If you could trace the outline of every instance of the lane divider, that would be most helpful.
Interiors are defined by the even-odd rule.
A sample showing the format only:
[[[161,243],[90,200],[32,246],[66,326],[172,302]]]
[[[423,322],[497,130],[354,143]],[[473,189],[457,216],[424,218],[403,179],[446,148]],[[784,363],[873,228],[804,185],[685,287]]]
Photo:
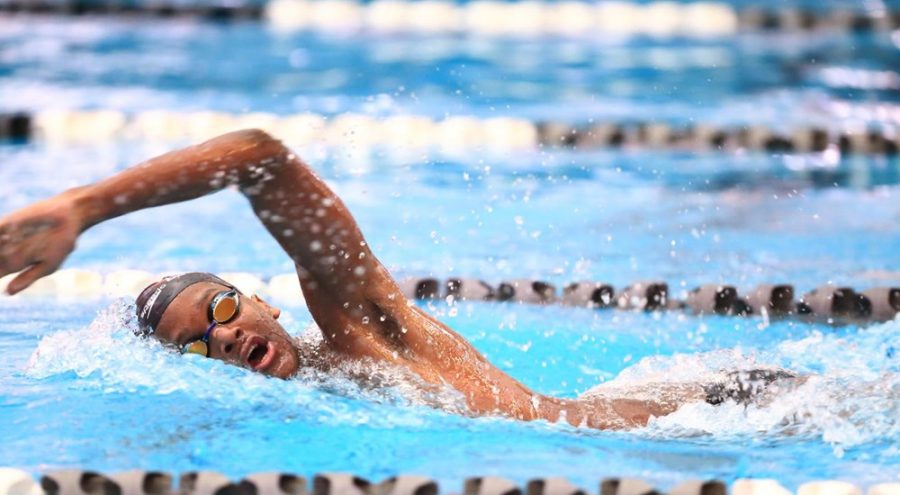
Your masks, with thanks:
[[[838,9],[822,10],[806,10],[794,8],[768,9],[749,8],[738,10],[726,3],[706,1],[683,3],[660,1],[644,3],[620,1],[591,2],[576,0],[553,2],[529,0],[510,2],[495,0],[477,0],[461,3],[444,0],[376,0],[366,3],[354,0],[273,0],[263,4],[193,5],[166,2],[124,3],[96,2],[85,0],[52,1],[36,0],[11,0],[0,3],[0,14],[61,15],[75,16],[96,15],[141,16],[155,18],[188,18],[219,22],[247,20],[265,20],[279,30],[364,31],[378,33],[469,33],[488,36],[528,36],[551,35],[574,36],[598,35],[702,38],[733,35],[742,32],[799,32],[832,31],[855,32],[888,31],[900,27],[900,11],[870,12]]]
[[[236,495],[305,495],[313,493],[317,495],[434,495],[448,492],[427,476],[400,474],[376,483],[349,473],[327,472],[315,474],[309,480],[297,474],[273,471],[250,474],[238,481],[214,471],[188,471],[176,476],[167,472],[135,470],[109,474],[75,469],[51,470],[41,474],[38,482],[27,472],[11,468],[0,468],[0,495],[86,494],[103,495],[121,494],[138,495],[162,494],[209,495],[226,493]],[[580,487],[561,477],[532,478],[522,486],[501,476],[465,477],[461,491],[452,490],[463,495],[609,495],[629,495],[665,493],[672,495],[703,495],[731,493],[735,495],[789,495],[793,493],[774,479],[736,479],[729,490],[724,482],[716,480],[686,480],[664,493],[639,478],[604,478],[592,490]],[[834,480],[808,481],[797,488],[796,495],[862,495],[862,490],[852,483]],[[895,482],[871,485],[867,495],[896,495],[899,484]],[[5,485],[6,480],[15,480],[16,485]]]
[[[701,38],[733,35],[741,28],[739,16],[731,7],[723,3],[701,2],[682,4],[671,2],[653,2],[646,4],[613,1],[596,3],[568,0],[557,3],[527,0],[508,2],[493,0],[477,0],[463,4],[442,0],[407,1],[403,0],[376,0],[367,4],[344,0],[274,0],[267,4],[265,15],[270,25],[281,30],[335,30],[383,33],[467,33],[486,36],[511,36],[518,37],[548,35],[579,36],[603,34],[623,36],[640,35]]]
[[[660,122],[595,122],[584,124],[573,124],[562,122],[534,122],[520,118],[455,116],[437,120],[422,116],[400,115],[380,118],[350,113],[329,117],[310,113],[287,115],[263,113],[232,114],[219,112],[180,112],[157,110],[129,114],[116,110],[45,110],[33,114],[21,113],[0,114],[0,141],[14,142],[77,143],[105,142],[116,139],[179,141],[200,141],[231,131],[248,128],[260,128],[293,145],[323,145],[336,147],[373,148],[416,151],[424,149],[437,149],[449,152],[469,152],[482,149],[523,150],[538,148],[562,148],[583,150],[609,148],[698,151],[734,151],[745,150],[778,153],[817,153],[833,151],[845,154],[878,155],[897,155],[900,148],[900,128],[885,125],[880,128],[833,129],[807,126],[784,132],[761,125],[725,126],[694,124],[681,126]]]
[[[458,301],[487,301],[545,305],[554,304],[576,307],[646,311],[682,310],[697,315],[760,316],[770,318],[794,318],[805,321],[824,321],[832,323],[843,323],[893,320],[900,312],[900,287],[877,287],[858,292],[852,288],[828,284],[815,288],[796,299],[794,287],[788,284],[761,284],[743,296],[732,285],[708,284],[674,295],[666,281],[654,280],[636,282],[617,291],[611,284],[594,281],[579,281],[568,284],[560,291],[552,284],[541,280],[517,279],[502,281],[495,285],[473,278],[453,278],[445,280],[426,278],[405,278],[399,281],[400,288],[406,297],[417,300],[442,300],[452,304]],[[65,299],[83,299],[95,297],[135,297],[144,288],[164,275],[137,270],[117,270],[104,275],[90,270],[64,269],[39,280],[17,297],[55,297]],[[255,294],[281,302],[303,302],[297,274],[279,274],[267,280],[245,271],[218,274],[247,294]],[[15,274],[0,279],[0,290],[4,290]]]

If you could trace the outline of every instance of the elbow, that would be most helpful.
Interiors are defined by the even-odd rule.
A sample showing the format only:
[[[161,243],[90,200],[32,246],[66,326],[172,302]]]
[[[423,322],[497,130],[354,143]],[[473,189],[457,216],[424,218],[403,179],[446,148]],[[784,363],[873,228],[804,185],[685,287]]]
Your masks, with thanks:
[[[244,143],[267,149],[272,148],[283,150],[284,148],[283,143],[264,130],[257,128],[250,128],[237,131],[234,134],[235,138]]]
[[[283,162],[286,156],[290,154],[290,151],[281,141],[262,129],[254,128],[241,130],[236,132],[236,138],[242,148],[249,148],[255,151],[251,152],[257,160],[257,166],[262,166],[268,168]]]
[[[273,178],[280,173],[281,167],[289,157],[290,151],[277,139],[264,130],[253,128],[233,132],[227,135],[230,142],[230,147],[239,159],[239,167],[237,185],[242,189],[246,190]]]

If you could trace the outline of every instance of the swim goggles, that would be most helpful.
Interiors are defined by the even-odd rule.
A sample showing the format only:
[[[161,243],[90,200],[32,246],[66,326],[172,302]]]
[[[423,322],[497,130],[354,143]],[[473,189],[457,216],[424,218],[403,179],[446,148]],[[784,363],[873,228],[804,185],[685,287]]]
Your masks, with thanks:
[[[213,330],[217,325],[226,323],[231,320],[238,314],[240,305],[238,292],[235,288],[231,290],[220,292],[213,298],[209,306],[208,314],[211,324],[200,339],[188,343],[182,348],[182,353],[189,353],[201,355],[205,357],[209,357],[209,339]]]

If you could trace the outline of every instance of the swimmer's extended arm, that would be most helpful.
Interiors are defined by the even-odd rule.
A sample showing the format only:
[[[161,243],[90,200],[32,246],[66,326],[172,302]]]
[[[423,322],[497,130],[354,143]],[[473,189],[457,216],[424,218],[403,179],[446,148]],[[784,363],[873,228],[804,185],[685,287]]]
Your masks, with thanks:
[[[420,328],[424,320],[436,321],[418,311],[407,309],[407,302],[384,267],[372,254],[354,220],[341,200],[297,157],[277,140],[259,130],[247,130],[227,134],[198,145],[171,152],[144,162],[95,184],[70,190],[55,197],[20,210],[0,220],[0,276],[25,270],[8,285],[8,293],[20,292],[36,280],[55,271],[72,250],[79,234],[93,225],[138,210],[193,199],[234,185],[248,198],[261,221],[297,265],[303,289],[313,315],[326,337],[343,350],[360,356],[425,346],[425,338],[419,331],[407,332],[404,328]],[[376,332],[358,332],[363,325],[370,325]]]
[[[516,418],[559,420],[563,414],[570,423],[612,428],[611,416],[626,417],[635,425],[654,412],[642,405],[627,403],[583,403],[540,397],[492,365],[463,338],[407,301],[386,269],[373,255],[344,203],[292,152],[263,131],[249,130],[227,134],[209,141],[148,160],[93,185],[76,188],[8,215],[0,220],[0,277],[22,271],[8,286],[8,292],[17,293],[58,268],[73,249],[78,235],[92,226],[133,211],[193,199],[234,185],[247,197],[258,217],[296,264],[307,303],[325,338],[336,348],[356,357],[367,356],[388,361],[417,360],[416,371],[424,378],[437,383],[449,383],[465,394],[470,410],[486,414],[500,412]]]

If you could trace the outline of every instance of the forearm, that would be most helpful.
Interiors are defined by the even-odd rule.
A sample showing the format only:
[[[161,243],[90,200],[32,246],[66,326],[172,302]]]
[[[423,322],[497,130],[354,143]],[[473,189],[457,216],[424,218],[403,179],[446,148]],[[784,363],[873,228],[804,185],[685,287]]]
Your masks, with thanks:
[[[107,220],[141,209],[189,200],[214,192],[230,185],[249,186],[265,174],[268,166],[285,157],[286,151],[280,144],[259,131],[248,130],[230,133],[200,144],[168,153],[139,164],[100,182],[68,191],[62,195],[70,195],[82,221],[82,231]]]

